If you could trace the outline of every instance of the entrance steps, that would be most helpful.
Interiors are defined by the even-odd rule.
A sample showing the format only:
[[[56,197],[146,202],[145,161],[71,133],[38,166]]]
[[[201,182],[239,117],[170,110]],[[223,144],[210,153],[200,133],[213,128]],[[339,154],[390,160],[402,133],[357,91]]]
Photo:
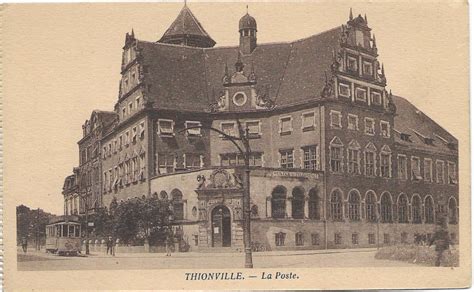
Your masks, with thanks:
[[[199,252],[206,253],[234,253],[243,252],[243,248],[235,247],[199,247],[197,251]]]

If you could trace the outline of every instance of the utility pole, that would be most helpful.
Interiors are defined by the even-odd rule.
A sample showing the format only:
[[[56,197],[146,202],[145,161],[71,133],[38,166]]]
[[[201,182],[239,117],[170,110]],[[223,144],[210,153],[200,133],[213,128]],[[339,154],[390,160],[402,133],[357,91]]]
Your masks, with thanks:
[[[239,137],[232,136],[216,128],[203,126],[202,125],[198,126],[187,127],[177,132],[178,133],[197,128],[210,130],[216,132],[221,135],[232,143],[233,143],[240,153],[244,158],[244,167],[243,186],[244,190],[243,197],[244,218],[243,228],[244,240],[245,262],[245,268],[253,268],[251,241],[251,222],[250,199],[250,159],[251,151],[249,143],[249,132],[248,128],[243,129],[239,120],[237,120],[238,129],[239,133]],[[240,141],[243,145],[244,149],[239,145],[236,141]]]

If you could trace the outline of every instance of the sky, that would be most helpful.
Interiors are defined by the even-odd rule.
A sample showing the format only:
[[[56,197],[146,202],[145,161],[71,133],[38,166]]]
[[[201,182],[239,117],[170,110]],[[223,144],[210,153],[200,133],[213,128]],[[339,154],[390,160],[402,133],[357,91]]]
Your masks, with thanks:
[[[82,135],[82,125],[94,109],[112,110],[117,99],[120,76],[121,55],[126,33],[133,29],[138,40],[157,41],[179,13],[183,3],[132,3],[104,4],[36,4],[8,5],[4,10],[3,40],[4,78],[5,184],[6,204],[21,204],[59,214],[63,212],[62,186],[65,178],[78,163],[78,142]],[[246,5],[249,4],[249,13],[256,18],[258,26],[258,43],[285,42],[307,37],[343,24],[348,20],[349,8],[353,9],[354,15],[367,15],[369,25],[376,36],[380,62],[384,64],[389,89],[395,94],[403,96],[459,139],[460,147],[468,147],[468,41],[467,6],[451,0],[448,4],[411,2],[345,3],[338,1],[331,3],[260,3],[244,2],[222,3],[187,2],[189,7],[218,46],[238,45],[238,21],[246,12]]]

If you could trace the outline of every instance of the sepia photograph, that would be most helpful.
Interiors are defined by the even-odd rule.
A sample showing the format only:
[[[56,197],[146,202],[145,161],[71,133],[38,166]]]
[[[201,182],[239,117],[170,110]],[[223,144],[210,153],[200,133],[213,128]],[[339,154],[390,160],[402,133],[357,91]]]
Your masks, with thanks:
[[[241,289],[250,288],[291,289],[421,288],[468,287],[471,282],[470,222],[468,5],[464,2],[371,3],[367,2],[244,2],[183,2],[166,3],[8,4],[3,7],[3,67],[5,134],[5,287],[17,289]],[[63,275],[71,287],[54,282],[55,275]],[[360,279],[365,271],[372,271],[379,279]],[[132,275],[141,275],[146,281],[133,281]],[[115,275],[102,281],[98,275]],[[350,278],[342,284],[337,275]]]

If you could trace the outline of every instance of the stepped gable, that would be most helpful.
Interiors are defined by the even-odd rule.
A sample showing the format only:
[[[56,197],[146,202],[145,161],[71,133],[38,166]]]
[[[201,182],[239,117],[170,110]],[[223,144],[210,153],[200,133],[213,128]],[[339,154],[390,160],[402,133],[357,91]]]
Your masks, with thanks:
[[[455,149],[450,149],[447,144],[450,143],[457,145],[458,143],[457,139],[447,131],[421,111],[406,99],[402,97],[393,95],[392,98],[397,110],[394,122],[395,134],[395,141],[400,144],[410,147],[416,147],[420,149],[443,151],[451,154],[458,151]],[[400,133],[410,134],[409,141],[402,140]],[[431,139],[433,139],[433,145],[425,144],[424,137]]]
[[[145,76],[145,83],[151,85],[149,95],[155,102],[155,107],[160,108],[195,111],[208,111],[209,105],[223,88],[223,79],[226,62],[231,74],[235,71],[234,67],[240,47],[200,48],[160,43],[138,41],[138,46],[143,57],[142,64],[148,68],[148,72]],[[276,99],[276,107],[282,107],[320,98],[320,94],[325,84],[325,72],[330,78],[333,51],[337,51],[341,30],[339,27],[316,35],[289,43],[259,44],[251,54],[240,56],[244,66],[244,73],[248,76],[253,66],[257,79],[257,90],[263,90],[268,89],[271,98]]]

